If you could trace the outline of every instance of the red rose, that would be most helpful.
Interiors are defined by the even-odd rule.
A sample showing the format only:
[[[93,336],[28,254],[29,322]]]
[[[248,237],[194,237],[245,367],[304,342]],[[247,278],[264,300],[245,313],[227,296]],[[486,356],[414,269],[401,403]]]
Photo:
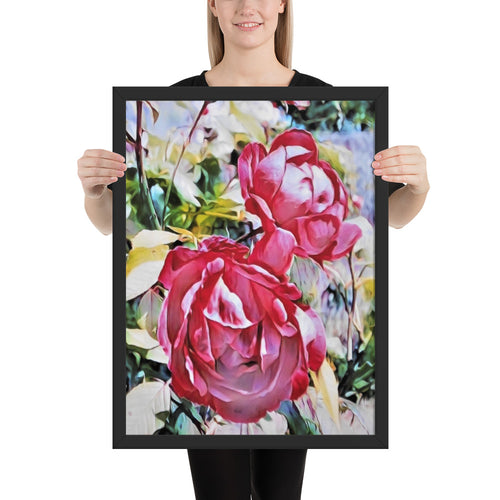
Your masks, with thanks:
[[[309,306],[295,303],[302,293],[284,276],[276,277],[259,266],[249,263],[246,257],[249,248],[221,236],[211,236],[201,242],[198,251],[179,246],[169,252],[159,278],[168,291],[159,315],[157,337],[169,360],[168,365],[172,375],[171,387],[178,395],[196,403],[210,406],[224,418],[234,422],[256,422],[270,411],[276,410],[282,401],[298,399],[306,390],[309,382],[307,369],[318,370],[326,354],[326,338],[322,321]]]
[[[282,272],[291,262],[293,254],[314,259],[321,265],[325,261],[332,261],[348,254],[363,233],[358,226],[344,221],[348,213],[348,192],[336,171],[325,160],[319,160],[316,142],[308,131],[297,129],[290,129],[276,136],[268,153],[263,144],[254,142],[245,146],[238,160],[238,172],[246,210],[260,217],[265,235],[257,242],[253,251],[253,262],[262,265],[270,270]],[[281,258],[278,267],[274,267],[277,260],[276,252],[280,252]]]

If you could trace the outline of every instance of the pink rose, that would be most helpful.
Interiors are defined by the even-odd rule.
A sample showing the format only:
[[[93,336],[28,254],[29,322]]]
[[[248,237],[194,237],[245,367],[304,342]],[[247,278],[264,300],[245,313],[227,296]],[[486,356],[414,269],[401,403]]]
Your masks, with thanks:
[[[268,153],[263,144],[255,142],[245,146],[238,160],[238,173],[246,209],[261,219],[264,235],[256,244],[252,254],[253,261],[272,271],[283,272],[291,263],[294,254],[303,257],[310,257],[322,265],[323,261],[332,261],[348,254],[362,234],[361,229],[355,224],[344,222],[348,212],[348,193],[336,171],[325,160],[319,160],[316,142],[308,131],[297,129],[290,129],[275,137]]]
[[[297,399],[306,391],[309,383],[308,369],[318,370],[326,355],[326,337],[322,321],[310,307],[294,302],[301,297],[301,291],[284,276],[276,277],[260,267],[249,263],[246,257],[249,248],[221,236],[211,236],[201,242],[198,251],[180,246],[168,252],[159,280],[168,291],[159,314],[157,336],[169,360],[168,365],[172,375],[171,387],[178,395],[196,403],[211,407],[224,418],[233,422],[256,422],[268,412],[278,409],[282,401]]]

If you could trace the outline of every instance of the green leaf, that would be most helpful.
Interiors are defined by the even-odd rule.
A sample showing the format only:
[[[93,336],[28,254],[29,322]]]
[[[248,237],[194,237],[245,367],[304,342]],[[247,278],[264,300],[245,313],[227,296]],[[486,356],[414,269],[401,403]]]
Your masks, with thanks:
[[[292,401],[286,400],[288,401],[282,401],[279,408],[277,412],[282,414],[287,420],[290,432],[290,434],[297,435],[305,435],[309,434],[309,428],[297,408]]]
[[[153,204],[155,210],[158,218],[160,221],[163,216],[165,197],[165,193],[163,189],[157,184],[156,184],[151,187],[150,191]]]
[[[200,178],[197,184],[204,193],[211,192],[209,193],[215,194],[215,186],[219,180],[219,177],[221,173],[221,169],[217,158],[213,156],[208,156],[199,163],[203,174]]]

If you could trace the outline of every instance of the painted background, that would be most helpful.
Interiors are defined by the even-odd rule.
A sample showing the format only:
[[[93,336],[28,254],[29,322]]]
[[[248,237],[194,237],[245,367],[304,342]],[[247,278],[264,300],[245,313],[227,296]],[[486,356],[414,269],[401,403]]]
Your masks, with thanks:
[[[374,434],[375,393],[374,366],[374,185],[370,164],[374,153],[374,115],[371,101],[127,101],[126,155],[127,298],[127,434]]]

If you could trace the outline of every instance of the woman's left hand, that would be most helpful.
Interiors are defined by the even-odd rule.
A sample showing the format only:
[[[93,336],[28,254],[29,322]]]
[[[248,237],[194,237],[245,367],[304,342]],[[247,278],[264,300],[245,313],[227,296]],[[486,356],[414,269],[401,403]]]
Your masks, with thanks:
[[[372,163],[375,175],[381,175],[383,180],[390,182],[395,182],[406,183],[410,191],[414,194],[425,194],[429,189],[429,185],[426,167],[426,159],[418,146],[395,146],[378,152],[374,157],[375,159]]]

